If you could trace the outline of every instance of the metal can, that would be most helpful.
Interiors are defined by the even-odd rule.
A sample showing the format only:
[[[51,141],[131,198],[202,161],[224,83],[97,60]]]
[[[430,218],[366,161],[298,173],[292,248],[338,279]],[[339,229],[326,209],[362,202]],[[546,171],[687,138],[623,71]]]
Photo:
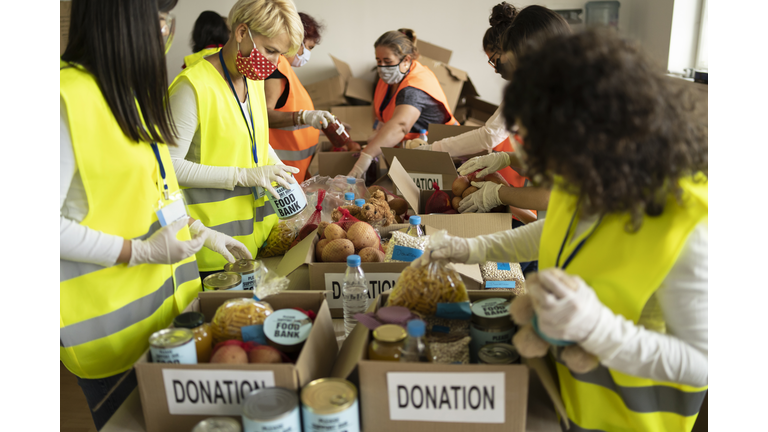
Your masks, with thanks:
[[[289,183],[290,188],[287,189],[279,185],[273,187],[278,194],[277,198],[268,193],[270,203],[279,219],[289,219],[295,217],[307,207],[307,199],[301,187],[298,183]]]
[[[242,276],[236,272],[226,271],[212,274],[206,277],[203,281],[204,291],[240,290],[243,290]]]
[[[197,364],[197,355],[196,346],[193,333],[190,329],[184,328],[172,328],[158,331],[152,334],[149,339],[151,356],[154,363],[196,364]]]
[[[193,428],[191,432],[241,432],[242,430],[240,424],[236,419],[228,417],[213,417],[202,421]]]
[[[478,354],[479,359],[478,363],[483,364],[500,365],[517,363],[520,357],[514,346],[510,344],[499,343],[485,345],[481,348]]]
[[[301,425],[299,411],[299,400],[295,391],[278,387],[260,389],[252,391],[245,400],[243,404],[242,420],[245,432],[301,432]]]
[[[357,390],[353,384],[346,380],[339,378],[321,378],[311,382],[301,390],[301,394],[303,425],[303,432],[360,432],[360,427],[357,396]]]
[[[262,266],[261,262],[256,260],[241,259],[231,263],[227,263],[224,267],[225,272],[234,272],[240,274],[242,279],[242,290],[252,290],[257,281],[255,280],[256,270]]]
[[[478,363],[478,352],[484,345],[496,343],[511,343],[512,338],[516,326],[511,319],[508,309],[511,301],[501,298],[490,298],[479,301],[473,303],[471,307],[472,315],[470,327],[470,334],[471,338],[470,347],[470,362],[474,363]]]

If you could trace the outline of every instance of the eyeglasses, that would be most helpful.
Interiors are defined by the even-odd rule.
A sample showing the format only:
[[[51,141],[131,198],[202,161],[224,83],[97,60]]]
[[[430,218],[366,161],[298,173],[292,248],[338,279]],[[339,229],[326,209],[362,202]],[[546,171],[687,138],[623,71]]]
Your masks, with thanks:
[[[164,44],[165,53],[167,54],[169,51],[173,41],[175,30],[175,17],[173,14],[166,12],[159,12],[159,17],[161,28],[161,34],[163,38]]]
[[[496,63],[498,62],[499,58],[497,57],[495,61],[493,60],[492,60],[496,55],[497,54],[493,54],[488,60],[488,64],[491,65],[495,70],[496,68]]]

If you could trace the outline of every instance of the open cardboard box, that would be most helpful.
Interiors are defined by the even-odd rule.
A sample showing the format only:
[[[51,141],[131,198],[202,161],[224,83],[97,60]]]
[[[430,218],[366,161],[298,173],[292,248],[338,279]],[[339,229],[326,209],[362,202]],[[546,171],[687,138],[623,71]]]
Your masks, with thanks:
[[[329,110],[332,106],[343,105],[357,102],[370,104],[373,100],[373,83],[366,80],[354,77],[348,64],[330,55],[339,75],[322,81],[305,86],[315,108],[321,110]]]
[[[213,416],[230,416],[239,419],[243,400],[253,388],[277,386],[297,390],[313,380],[329,376],[337,353],[337,344],[330,312],[323,292],[283,292],[265,299],[275,309],[298,307],[316,312],[317,317],[296,364],[213,364],[207,363],[190,365],[151,363],[149,349],[135,364],[144,416],[148,432],[188,432],[200,421]],[[217,308],[227,300],[237,298],[252,298],[251,291],[202,292],[184,311],[202,312],[209,323]]]
[[[460,100],[471,97],[476,97],[478,94],[467,73],[460,69],[449,65],[445,62],[431,58],[425,54],[421,54],[417,61],[432,71],[441,85],[452,113],[457,110]],[[421,50],[421,42],[419,42],[419,47]]]
[[[331,376],[348,379],[359,387],[362,428],[367,432],[388,431],[411,432],[463,432],[467,430],[489,432],[525,432],[530,368],[536,372],[560,415],[565,418],[565,411],[552,371],[543,359],[527,360],[521,365],[469,365],[406,363],[368,360],[368,346],[370,342],[370,332],[364,325],[357,325],[346,339],[334,365]],[[495,292],[469,292],[470,302],[494,297],[513,298],[513,293]],[[436,404],[428,407],[426,394],[418,405],[411,396],[426,392],[427,387],[437,390]],[[389,292],[382,294],[370,312],[385,306]],[[474,399],[470,394],[473,386],[477,388]],[[468,397],[467,404],[462,403],[465,390]],[[458,387],[456,396],[452,387]]]
[[[348,124],[351,128],[348,132],[351,140],[359,143],[366,143],[373,130],[374,120],[374,112],[371,105],[363,106],[335,106],[330,108],[330,112],[334,115],[341,121]],[[328,140],[323,133],[321,138]]]
[[[435,152],[412,149],[394,148],[381,148],[382,152],[391,171],[395,159],[397,159],[414,185],[421,191],[434,191],[433,182],[436,182],[441,190],[450,191],[453,182],[458,176],[455,166],[448,152]],[[398,190],[394,193],[401,194],[402,190],[394,179],[393,180]]]

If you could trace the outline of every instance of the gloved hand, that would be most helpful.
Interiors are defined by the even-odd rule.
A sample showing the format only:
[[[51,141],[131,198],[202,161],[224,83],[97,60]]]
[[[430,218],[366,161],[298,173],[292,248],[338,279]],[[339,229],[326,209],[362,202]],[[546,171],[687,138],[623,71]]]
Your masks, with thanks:
[[[470,249],[474,247],[473,239],[469,239],[448,235],[445,230],[441,230],[430,236],[429,244],[421,256],[411,263],[411,267],[417,267],[427,265],[430,261],[445,260],[450,262],[463,263],[468,262],[470,255]]]
[[[309,125],[319,130],[326,128],[328,124],[334,122],[335,118],[331,113],[327,111],[317,110],[305,110],[302,114],[303,119],[305,124]],[[343,124],[341,127],[343,128]]]
[[[460,203],[458,211],[461,213],[472,213],[476,212],[483,213],[488,213],[490,210],[503,204],[499,198],[499,190],[503,185],[494,183],[489,181],[484,182],[471,182],[471,185],[480,189],[464,198]]]
[[[539,330],[550,338],[578,343],[584,341],[596,327],[603,308],[607,308],[600,301],[593,289],[586,284],[580,277],[566,274],[563,270],[556,268],[549,268],[527,278],[526,286],[531,296],[538,319]]]
[[[482,169],[477,175],[477,177],[483,177],[506,167],[510,165],[511,160],[508,154],[504,152],[493,152],[487,155],[478,156],[471,159],[458,168],[459,174],[463,176],[467,175],[475,171]]]
[[[259,186],[270,192],[274,198],[279,196],[270,183],[275,182],[285,188],[290,188],[289,183],[296,184],[297,182],[290,173],[298,173],[300,169],[280,164],[272,165],[253,168],[238,168],[237,186],[252,187]]]
[[[202,236],[204,239],[204,246],[222,255],[229,263],[233,263],[237,259],[253,259],[252,255],[245,245],[239,241],[229,236],[206,227],[200,220],[196,220],[189,228],[191,233],[195,236]]]
[[[349,177],[363,178],[363,176],[370,166],[373,160],[373,157],[364,152],[360,152],[358,161],[355,164],[352,170],[346,175]]]
[[[141,264],[173,264],[181,261],[197,253],[203,246],[205,238],[202,236],[194,236],[191,240],[183,241],[177,239],[177,233],[187,224],[189,219],[185,217],[161,228],[154,233],[146,240],[141,240],[135,239],[131,240],[131,256],[128,265],[129,267]]]

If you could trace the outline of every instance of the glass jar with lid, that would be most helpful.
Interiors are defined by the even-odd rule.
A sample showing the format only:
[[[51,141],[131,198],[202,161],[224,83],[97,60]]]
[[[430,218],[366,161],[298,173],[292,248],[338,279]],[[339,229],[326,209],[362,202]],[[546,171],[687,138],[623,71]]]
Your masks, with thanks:
[[[209,323],[205,323],[205,319],[203,314],[199,312],[185,312],[174,318],[173,325],[177,328],[186,328],[191,330],[194,336],[195,344],[197,355],[198,363],[207,363],[209,362],[213,346],[213,338],[211,329]]]
[[[399,361],[407,334],[406,330],[402,326],[391,324],[378,326],[373,332],[373,339],[369,345],[368,352],[368,356],[370,360],[390,361]]]

